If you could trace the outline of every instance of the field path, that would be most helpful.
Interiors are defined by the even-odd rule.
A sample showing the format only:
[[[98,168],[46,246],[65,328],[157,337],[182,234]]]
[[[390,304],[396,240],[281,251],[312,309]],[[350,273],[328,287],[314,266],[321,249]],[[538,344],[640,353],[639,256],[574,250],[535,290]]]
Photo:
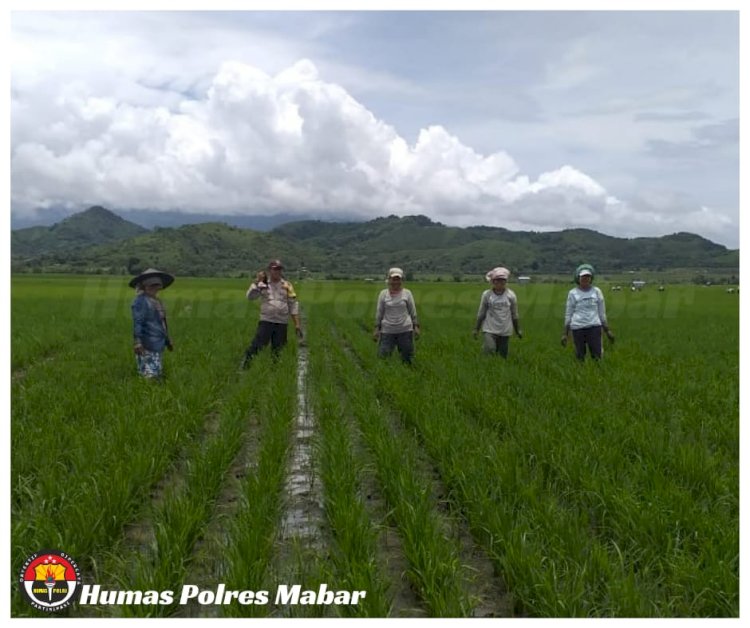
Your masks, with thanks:
[[[285,484],[286,496],[286,506],[282,523],[281,537],[284,542],[295,540],[309,548],[321,548],[324,517],[320,482],[314,470],[312,443],[315,431],[315,419],[307,395],[307,381],[308,359],[307,348],[301,344],[298,348],[297,375],[297,410],[292,441],[292,447]]]

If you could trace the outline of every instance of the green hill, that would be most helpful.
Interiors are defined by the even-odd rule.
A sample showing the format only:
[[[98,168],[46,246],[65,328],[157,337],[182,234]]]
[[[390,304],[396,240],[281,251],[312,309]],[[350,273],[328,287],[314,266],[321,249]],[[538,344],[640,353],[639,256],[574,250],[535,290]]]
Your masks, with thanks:
[[[122,237],[123,231],[104,228],[114,223],[111,212],[96,207],[49,228],[32,228],[14,232],[12,270],[18,272],[134,273],[152,265],[183,275],[210,276],[252,273],[275,257],[281,257],[290,271],[306,270],[322,277],[379,276],[391,265],[403,266],[410,275],[480,275],[499,263],[508,267],[516,274],[567,274],[578,264],[586,260],[603,271],[615,272],[635,269],[657,271],[679,268],[714,269],[739,272],[739,253],[693,234],[680,233],[658,238],[620,239],[581,228],[555,232],[515,232],[493,227],[450,228],[423,216],[385,217],[362,223],[329,223],[321,221],[301,221],[284,224],[267,233],[214,222],[171,228],[157,228],[149,232],[126,221],[139,232],[129,237]],[[17,242],[30,242],[35,236],[39,243],[35,253],[18,254]],[[48,241],[57,234],[65,243]],[[80,224],[93,225],[81,234]]]
[[[336,257],[344,268],[360,263],[359,272],[380,272],[389,265],[402,264],[414,272],[482,274],[488,269],[501,263],[518,272],[566,273],[583,261],[614,271],[637,268],[656,270],[667,268],[739,268],[739,253],[693,234],[680,233],[658,238],[617,238],[586,229],[572,229],[559,232],[515,232],[500,228],[479,226],[467,228],[447,227],[422,216],[397,217],[392,216],[363,223],[332,224],[319,221],[294,222],[277,227],[273,232],[298,242],[314,246]]]
[[[11,251],[13,257],[34,257],[53,251],[61,251],[132,238],[148,231],[143,227],[123,219],[114,213],[102,207],[95,206],[73,215],[50,227],[33,227],[11,231]]]
[[[204,276],[222,275],[254,271],[265,266],[270,259],[279,255],[279,251],[283,251],[285,263],[292,267],[297,268],[305,264],[304,251],[300,246],[277,235],[232,227],[222,223],[205,223],[196,225],[187,225],[177,228],[159,228],[133,238],[112,243],[98,245],[72,251],[60,251],[40,256],[24,264],[44,271],[125,274],[139,272],[148,267],[164,268],[183,275]]]

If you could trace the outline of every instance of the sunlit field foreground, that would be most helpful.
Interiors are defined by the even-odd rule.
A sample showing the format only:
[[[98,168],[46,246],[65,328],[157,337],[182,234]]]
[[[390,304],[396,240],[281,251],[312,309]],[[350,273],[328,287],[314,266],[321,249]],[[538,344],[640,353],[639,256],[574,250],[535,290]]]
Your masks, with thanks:
[[[423,324],[413,367],[377,358],[371,335],[379,283],[297,282],[307,346],[293,340],[276,363],[265,351],[242,373],[237,367],[258,321],[258,304],[246,302],[244,280],[179,279],[162,294],[176,351],[165,354],[166,378],[162,385],[137,379],[133,355],[127,277],[23,277],[12,278],[11,484],[13,616],[40,615],[18,594],[18,573],[27,557],[43,548],[62,550],[77,560],[84,582],[109,591],[175,591],[172,604],[76,604],[61,613],[70,616],[368,616],[694,617],[739,616],[739,298],[719,287],[668,286],[666,291],[604,292],[616,345],[606,345],[603,362],[579,364],[559,343],[567,285],[514,285],[525,338],[511,340],[508,361],[483,355],[471,334],[483,284],[409,283]],[[358,604],[286,604],[274,599],[279,584],[317,591],[324,582],[331,591],[368,591]],[[179,591],[189,584],[202,590],[270,591],[268,603],[180,603]]]

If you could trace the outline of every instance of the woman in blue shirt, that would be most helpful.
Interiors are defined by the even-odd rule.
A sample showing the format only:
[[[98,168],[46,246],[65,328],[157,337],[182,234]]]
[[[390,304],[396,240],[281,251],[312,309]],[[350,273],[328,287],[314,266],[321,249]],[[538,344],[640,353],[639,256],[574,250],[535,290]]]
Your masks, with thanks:
[[[589,264],[582,264],[576,269],[574,277],[577,286],[569,291],[566,304],[564,329],[561,341],[562,346],[567,346],[568,337],[572,331],[577,360],[584,361],[587,346],[591,356],[595,360],[602,358],[602,329],[610,341],[614,343],[614,336],[608,326],[606,316],[604,296],[598,287],[593,286],[594,268]]]

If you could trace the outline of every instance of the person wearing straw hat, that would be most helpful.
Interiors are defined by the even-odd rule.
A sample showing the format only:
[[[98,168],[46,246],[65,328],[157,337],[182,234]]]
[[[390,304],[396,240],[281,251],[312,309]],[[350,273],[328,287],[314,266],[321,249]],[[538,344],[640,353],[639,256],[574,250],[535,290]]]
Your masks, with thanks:
[[[610,342],[614,342],[615,338],[608,325],[606,315],[604,295],[600,289],[593,285],[595,270],[590,264],[580,264],[574,274],[574,280],[577,286],[569,291],[566,303],[564,327],[561,342],[564,348],[567,344],[569,336],[572,330],[576,358],[582,362],[585,358],[587,347],[592,359],[597,360],[601,359],[603,351],[602,344],[602,330],[606,334]]]
[[[411,364],[414,354],[414,338],[419,336],[420,330],[414,298],[410,290],[403,287],[404,271],[400,268],[394,267],[389,269],[386,280],[388,287],[380,292],[377,300],[375,326],[373,338],[378,344],[378,357],[388,357],[397,347],[403,363]]]
[[[299,312],[299,305],[293,285],[282,276],[283,266],[281,260],[275,259],[269,262],[266,270],[259,271],[256,276],[256,281],[252,283],[246,294],[249,300],[261,299],[260,318],[255,336],[246,350],[240,365],[241,370],[248,368],[253,357],[262,349],[270,343],[275,357],[287,342],[287,332],[289,317],[293,320],[297,337],[301,341],[303,340]]]
[[[487,354],[499,354],[502,358],[507,358],[510,338],[514,332],[520,340],[523,336],[520,327],[516,294],[506,287],[510,271],[503,267],[497,267],[486,273],[486,278],[493,287],[484,291],[481,297],[473,334],[476,339],[480,331],[483,333],[483,352]]]
[[[174,277],[168,273],[150,267],[131,280],[128,285],[136,289],[136,296],[131,306],[133,325],[134,350],[138,371],[141,376],[148,379],[160,379],[163,375],[163,366],[162,355],[165,348],[172,351],[173,345],[168,332],[166,312],[163,304],[158,297],[159,291],[166,288],[174,282]]]

